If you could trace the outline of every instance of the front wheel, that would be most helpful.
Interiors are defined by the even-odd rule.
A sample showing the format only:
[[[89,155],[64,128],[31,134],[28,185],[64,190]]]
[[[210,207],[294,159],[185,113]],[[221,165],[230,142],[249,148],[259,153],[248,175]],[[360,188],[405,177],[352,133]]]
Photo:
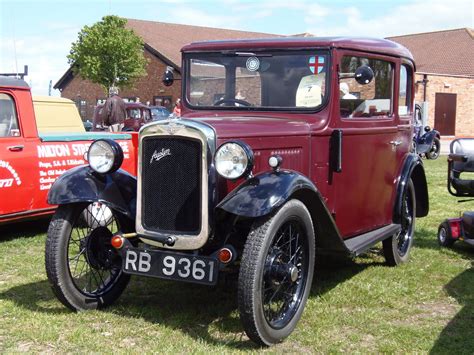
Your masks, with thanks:
[[[121,259],[110,243],[112,236],[118,232],[123,231],[118,214],[106,206],[93,203],[91,204],[74,204],[59,206],[50,224],[46,243],[45,260],[47,275],[53,291],[59,300],[66,306],[72,310],[77,311],[102,308],[112,304],[121,294],[127,285],[130,277],[121,271]]]
[[[395,266],[404,263],[408,261],[412,245],[415,228],[416,208],[415,188],[412,180],[410,179],[403,194],[403,196],[400,216],[401,228],[400,232],[383,241],[383,249],[385,258],[388,265]]]
[[[426,153],[427,160],[428,159],[434,160],[438,158],[440,154],[441,146],[440,139],[436,137],[435,137],[432,144],[430,151]]]
[[[258,344],[268,346],[280,342],[291,334],[300,318],[304,309],[311,287],[314,266],[315,252],[315,238],[311,217],[305,205],[297,200],[292,200],[287,203],[275,214],[271,217],[260,221],[251,229],[245,245],[242,257],[239,277],[238,294],[240,317],[246,332],[250,339]]]

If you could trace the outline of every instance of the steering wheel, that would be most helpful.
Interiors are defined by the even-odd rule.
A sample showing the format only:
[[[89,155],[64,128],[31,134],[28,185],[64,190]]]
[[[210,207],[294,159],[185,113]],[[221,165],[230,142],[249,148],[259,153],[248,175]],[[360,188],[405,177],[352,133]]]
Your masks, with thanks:
[[[232,103],[241,105],[246,106],[252,106],[252,104],[244,100],[229,98],[224,98],[214,102],[213,106],[220,106],[223,104],[228,103]]]

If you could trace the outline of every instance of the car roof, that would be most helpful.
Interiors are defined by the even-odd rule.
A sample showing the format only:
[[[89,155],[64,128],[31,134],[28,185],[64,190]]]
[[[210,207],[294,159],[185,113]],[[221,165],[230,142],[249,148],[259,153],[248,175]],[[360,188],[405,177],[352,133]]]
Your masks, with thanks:
[[[130,102],[126,102],[125,104],[127,108],[144,108],[149,109],[149,106],[146,105],[141,103]]]
[[[208,51],[225,50],[251,50],[274,49],[306,49],[318,47],[325,48],[343,48],[390,55],[398,57],[403,57],[413,61],[413,57],[410,51],[403,46],[390,40],[374,38],[342,37],[283,37],[276,38],[241,40],[226,40],[195,42],[187,45],[182,48],[182,52]]]

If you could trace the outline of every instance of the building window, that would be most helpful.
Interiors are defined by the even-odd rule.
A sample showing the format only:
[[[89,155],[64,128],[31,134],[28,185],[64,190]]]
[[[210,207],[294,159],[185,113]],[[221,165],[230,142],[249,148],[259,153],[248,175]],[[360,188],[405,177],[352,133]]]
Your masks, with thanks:
[[[139,97],[123,97],[124,102],[133,103],[139,103],[140,101]]]
[[[153,98],[154,106],[162,106],[166,108],[167,110],[171,112],[173,109],[173,107],[172,96],[154,96]]]

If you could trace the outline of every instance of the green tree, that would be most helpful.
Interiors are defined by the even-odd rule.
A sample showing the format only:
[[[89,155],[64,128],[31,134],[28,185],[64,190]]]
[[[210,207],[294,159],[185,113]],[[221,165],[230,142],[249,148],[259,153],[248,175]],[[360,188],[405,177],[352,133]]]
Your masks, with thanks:
[[[91,26],[84,26],[78,34],[78,40],[73,43],[68,57],[68,62],[72,67],[74,73],[79,75],[83,78],[89,80],[102,86],[106,93],[111,86],[116,86],[120,88],[124,88],[132,86],[135,80],[145,75],[146,60],[143,53],[143,40],[131,30],[125,28],[126,20],[117,16],[104,16],[102,20]]]

